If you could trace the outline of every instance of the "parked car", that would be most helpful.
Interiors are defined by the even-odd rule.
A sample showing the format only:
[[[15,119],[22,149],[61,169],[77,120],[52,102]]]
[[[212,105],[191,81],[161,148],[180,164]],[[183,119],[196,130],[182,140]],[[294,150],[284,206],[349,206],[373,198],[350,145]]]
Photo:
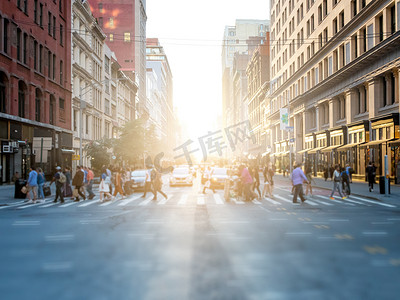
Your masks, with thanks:
[[[229,178],[228,171],[228,169],[227,168],[223,168],[215,167],[217,168],[213,168],[211,178],[211,187],[218,188],[223,188],[226,180],[227,179]]]
[[[132,194],[134,191],[139,190],[143,190],[145,185],[146,173],[147,170],[135,170],[131,172],[131,177],[130,181],[126,182],[124,188],[126,193],[128,194]]]
[[[183,185],[187,185],[192,186],[193,184],[193,177],[192,173],[188,167],[179,167],[175,168],[170,176],[169,183],[170,186]]]

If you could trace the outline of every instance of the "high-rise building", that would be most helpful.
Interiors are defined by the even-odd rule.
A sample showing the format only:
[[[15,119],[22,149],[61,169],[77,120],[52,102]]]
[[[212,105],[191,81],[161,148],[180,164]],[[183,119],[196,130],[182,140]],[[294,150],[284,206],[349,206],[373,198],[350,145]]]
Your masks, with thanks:
[[[27,175],[30,166],[42,167],[47,175],[52,173],[57,165],[66,166],[71,164],[72,154],[71,109],[71,34],[69,29],[71,22],[71,1],[41,1],[34,0],[30,1],[0,1],[0,138],[1,142],[0,169],[0,183],[9,182],[16,171],[23,177]]]
[[[121,66],[121,70],[134,81],[137,81],[139,88],[138,92],[139,100],[139,105],[138,110],[143,114],[146,101],[146,24],[147,20],[146,9],[146,0],[89,0],[93,14],[97,19],[98,24],[106,35],[106,42],[110,48],[116,55],[118,61]]]
[[[289,163],[289,152],[297,154],[292,156],[293,160],[306,161],[312,168],[315,175],[322,174],[324,168],[336,164],[343,166],[349,164],[356,172],[355,176],[364,177],[366,164],[372,160],[377,167],[377,174],[383,174],[384,166],[384,156],[388,155],[389,173],[392,178],[400,178],[397,169],[400,160],[399,149],[399,78],[400,44],[399,1],[312,0],[290,1],[271,0],[271,74],[270,119],[277,169],[287,167]],[[281,108],[286,108],[289,112],[289,131],[281,130],[279,122]]]

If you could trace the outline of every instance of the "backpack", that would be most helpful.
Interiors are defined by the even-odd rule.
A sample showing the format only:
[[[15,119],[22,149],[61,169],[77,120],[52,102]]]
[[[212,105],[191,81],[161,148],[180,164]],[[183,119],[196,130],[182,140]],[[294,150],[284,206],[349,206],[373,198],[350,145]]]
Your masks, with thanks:
[[[346,171],[343,171],[341,174],[342,179],[344,180],[348,180],[348,176]]]
[[[60,179],[59,177],[58,182],[63,184],[66,183],[67,179],[65,175],[61,172],[59,172],[60,176]]]

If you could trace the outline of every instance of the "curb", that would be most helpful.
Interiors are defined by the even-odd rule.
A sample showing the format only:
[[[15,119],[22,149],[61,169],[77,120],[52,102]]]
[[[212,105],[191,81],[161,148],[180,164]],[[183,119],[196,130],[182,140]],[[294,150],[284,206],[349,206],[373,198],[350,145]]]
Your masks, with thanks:
[[[369,198],[367,199],[375,200],[379,202],[384,202],[378,198],[370,196],[362,195],[364,194],[351,193],[350,197],[352,195],[360,197]],[[313,187],[331,191],[333,189],[324,187],[319,186],[311,186]]]

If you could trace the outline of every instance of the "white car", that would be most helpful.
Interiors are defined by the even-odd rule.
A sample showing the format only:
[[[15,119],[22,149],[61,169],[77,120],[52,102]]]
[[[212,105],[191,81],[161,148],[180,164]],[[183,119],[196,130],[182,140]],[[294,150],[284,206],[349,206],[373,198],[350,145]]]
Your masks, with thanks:
[[[169,184],[170,186],[183,185],[187,185],[192,186],[193,184],[193,176],[189,168],[187,167],[179,167],[174,169],[171,175],[169,180]]]

